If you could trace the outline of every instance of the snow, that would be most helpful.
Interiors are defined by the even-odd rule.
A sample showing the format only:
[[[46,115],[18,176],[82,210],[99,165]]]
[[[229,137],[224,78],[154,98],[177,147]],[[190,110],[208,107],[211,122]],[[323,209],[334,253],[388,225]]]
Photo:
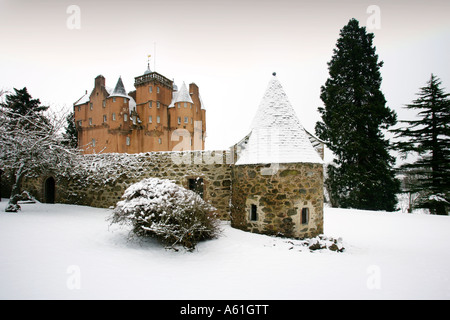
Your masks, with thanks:
[[[154,240],[127,241],[128,230],[109,225],[106,221],[112,210],[60,204],[22,204],[22,210],[17,214],[3,212],[7,200],[0,201],[0,299],[253,299],[450,299],[450,217],[418,214],[391,213],[325,208],[325,234],[336,239],[341,238],[345,251],[341,253],[324,250],[311,252],[298,247],[299,241],[248,233],[232,228],[225,221],[222,225],[223,234],[217,239],[200,243],[194,253],[166,250]]]
[[[269,83],[256,114],[251,127],[251,132],[245,143],[240,145],[241,150],[239,158],[235,165],[256,164],[281,163],[323,163],[321,158],[312,145],[291,104],[278,79],[274,76]]]
[[[170,103],[169,108],[175,107],[175,103],[182,102],[188,102],[192,104],[193,104],[192,98],[191,98],[188,90],[185,83],[184,81],[179,91],[173,91],[173,96],[171,104]]]

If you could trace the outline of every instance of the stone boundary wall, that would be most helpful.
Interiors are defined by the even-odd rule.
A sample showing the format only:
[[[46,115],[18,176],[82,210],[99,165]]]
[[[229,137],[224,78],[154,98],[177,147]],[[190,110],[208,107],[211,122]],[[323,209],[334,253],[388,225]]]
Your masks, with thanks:
[[[84,156],[83,162],[73,168],[73,171],[60,174],[51,172],[38,178],[26,179],[23,183],[23,190],[27,190],[41,202],[46,202],[46,180],[51,177],[55,179],[55,203],[74,204],[105,208],[114,207],[128,187],[134,183],[150,177],[173,180],[184,187],[189,189],[189,179],[202,178],[204,183],[204,199],[218,209],[219,216],[223,220],[229,220],[230,214],[231,182],[231,166],[228,151],[218,151],[153,152],[137,154],[101,154]]]

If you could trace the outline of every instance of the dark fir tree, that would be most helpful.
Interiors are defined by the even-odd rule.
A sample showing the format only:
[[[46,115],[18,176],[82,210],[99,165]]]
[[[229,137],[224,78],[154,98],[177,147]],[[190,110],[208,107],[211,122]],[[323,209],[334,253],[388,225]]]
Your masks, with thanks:
[[[78,135],[75,123],[74,116],[74,112],[72,112],[67,115],[66,119],[66,123],[65,132],[63,135],[64,139],[64,144],[73,148],[77,148],[78,144]]]
[[[42,122],[48,125],[48,120],[43,113],[43,112],[48,110],[49,107],[41,105],[40,99],[33,99],[29,93],[26,87],[22,89],[18,89],[14,88],[14,94],[7,94],[6,97],[5,102],[1,103],[1,107],[5,108],[8,112],[8,116],[10,119],[9,124],[12,126],[21,126],[19,127],[35,130],[39,127],[36,125]],[[28,115],[36,119],[35,123],[31,123],[23,119],[29,119]]]
[[[443,91],[440,79],[432,74],[426,86],[421,88],[417,99],[410,104],[406,105],[406,109],[418,110],[417,120],[403,121],[408,126],[393,130],[398,140],[394,146],[405,157],[412,152],[417,160],[411,163],[407,163],[401,166],[402,171],[413,172],[417,178],[410,184],[406,186],[405,192],[414,193],[421,193],[415,208],[428,208],[431,214],[447,215],[450,201],[450,94]]]
[[[315,125],[316,134],[322,139],[326,141],[329,148],[335,155],[335,160],[327,167],[327,179],[325,183],[334,206],[364,209],[394,211],[398,202],[395,194],[399,192],[400,184],[396,178],[393,166],[395,160],[389,153],[389,142],[384,136],[383,131],[396,123],[396,114],[386,106],[386,100],[380,89],[382,79],[380,72],[383,63],[379,61],[373,42],[374,34],[366,32],[365,27],[360,27],[357,20],[351,19],[347,25],[342,29],[331,60],[328,64],[329,70],[329,77],[326,82],[321,88],[321,97],[325,107],[318,108],[323,120]]]

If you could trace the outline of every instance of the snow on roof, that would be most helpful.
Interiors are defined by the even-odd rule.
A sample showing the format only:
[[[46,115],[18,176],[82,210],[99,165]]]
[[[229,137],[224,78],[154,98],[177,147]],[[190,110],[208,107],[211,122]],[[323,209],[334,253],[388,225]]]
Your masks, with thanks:
[[[241,142],[241,150],[239,158],[235,165],[254,164],[281,163],[323,163],[323,161],[312,145],[291,104],[278,79],[274,76],[269,83],[251,126],[251,132],[245,142]]]
[[[110,97],[116,96],[129,98],[124,87],[121,77],[119,77],[119,78],[116,85],[114,89],[110,95]]]
[[[188,102],[193,103],[188,90],[184,82],[183,83],[179,91],[177,91],[177,94],[173,102],[173,103],[182,102]]]
[[[87,93],[87,90],[86,93],[78,100],[74,103],[74,106],[81,105],[89,102],[90,98],[90,94]]]

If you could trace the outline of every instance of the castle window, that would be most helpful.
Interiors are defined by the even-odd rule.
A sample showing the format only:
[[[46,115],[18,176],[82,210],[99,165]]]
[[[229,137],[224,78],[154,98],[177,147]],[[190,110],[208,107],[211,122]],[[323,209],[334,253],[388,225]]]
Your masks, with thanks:
[[[196,177],[198,178],[192,178],[188,179],[188,188],[198,194],[202,199],[204,196],[204,183],[203,178],[202,178]]]
[[[113,97],[113,102],[116,102],[116,97]]]
[[[253,221],[257,221],[258,219],[257,209],[257,205],[253,204],[251,204],[250,216],[250,220]]]
[[[160,116],[157,116],[157,122],[159,125],[160,121]]]
[[[128,98],[124,98],[124,103],[127,103],[128,100],[126,99]]]
[[[112,120],[115,121],[116,121],[116,114],[114,113],[112,113]]]
[[[162,144],[162,139],[160,137],[158,140],[159,144]]]
[[[89,118],[89,125],[92,125],[93,123],[92,118]]]
[[[160,93],[160,89],[161,88],[157,87],[157,93]]]
[[[81,110],[81,106],[78,106],[78,110],[80,113]]]
[[[178,108],[181,108],[181,103],[178,103]]]
[[[105,115],[103,115],[103,122],[107,122],[107,116]]]
[[[149,101],[149,108],[152,108],[152,101]]]
[[[149,86],[149,93],[152,93],[153,89],[152,91],[152,86]]]
[[[187,108],[187,102],[184,102],[184,108]]]
[[[93,110],[93,103],[91,101],[90,106],[90,110]]]
[[[160,103],[161,102],[157,101],[157,108],[160,108]]]
[[[152,116],[149,116],[149,123],[152,123]]]
[[[184,123],[188,123],[189,121],[188,122],[188,117],[184,117]]]
[[[308,224],[309,216],[309,208],[302,208],[301,215],[301,224]]]
[[[131,137],[126,137],[126,145],[129,146],[130,146],[130,141],[131,143],[130,138]]]
[[[92,146],[95,147],[96,145],[96,140],[94,139],[92,139]]]
[[[128,115],[126,113],[123,115],[123,119],[125,122],[128,121]]]
[[[78,126],[80,126],[81,128],[82,124],[82,120],[79,120],[78,122]]]
[[[181,117],[178,117],[178,124],[181,124]]]
[[[102,105],[105,109],[106,105],[106,100],[103,100],[102,103]]]

